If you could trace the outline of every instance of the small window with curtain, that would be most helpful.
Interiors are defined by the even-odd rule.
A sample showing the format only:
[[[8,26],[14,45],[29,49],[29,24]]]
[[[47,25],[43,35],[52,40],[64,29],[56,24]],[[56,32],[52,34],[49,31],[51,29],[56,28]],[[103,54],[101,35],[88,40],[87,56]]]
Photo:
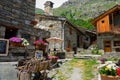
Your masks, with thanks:
[[[26,39],[29,40],[30,40],[30,34],[27,34],[23,33],[21,37]]]

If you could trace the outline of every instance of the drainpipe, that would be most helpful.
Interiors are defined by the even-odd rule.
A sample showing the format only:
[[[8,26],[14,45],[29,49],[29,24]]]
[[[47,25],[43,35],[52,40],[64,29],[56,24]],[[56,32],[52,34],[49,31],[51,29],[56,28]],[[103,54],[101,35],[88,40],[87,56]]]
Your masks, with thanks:
[[[65,33],[64,32],[65,28],[66,18],[64,22],[63,22],[61,34],[62,34],[61,37],[64,41],[62,43],[62,51],[66,50],[64,49],[65,45],[64,47],[65,43],[64,45],[65,40],[64,35]]]

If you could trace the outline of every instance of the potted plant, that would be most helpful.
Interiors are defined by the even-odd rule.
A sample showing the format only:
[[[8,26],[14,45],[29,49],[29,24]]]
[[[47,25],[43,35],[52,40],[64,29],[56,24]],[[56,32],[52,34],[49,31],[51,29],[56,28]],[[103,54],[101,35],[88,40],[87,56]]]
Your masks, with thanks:
[[[118,80],[119,76],[118,75],[118,71],[117,73],[118,69],[117,71],[118,67],[117,65],[113,63],[108,63],[110,64],[105,64],[103,67],[99,68],[99,71],[101,76],[101,80]]]
[[[41,40],[36,40],[34,43],[36,48],[39,49],[45,49],[47,44],[45,41]]]
[[[20,43],[21,45],[22,39],[18,37],[12,37],[8,40],[10,41],[10,46],[18,46]]]
[[[48,59],[51,60],[51,63],[56,63],[59,58],[57,57],[59,56],[53,56],[55,55],[51,56],[48,56]]]

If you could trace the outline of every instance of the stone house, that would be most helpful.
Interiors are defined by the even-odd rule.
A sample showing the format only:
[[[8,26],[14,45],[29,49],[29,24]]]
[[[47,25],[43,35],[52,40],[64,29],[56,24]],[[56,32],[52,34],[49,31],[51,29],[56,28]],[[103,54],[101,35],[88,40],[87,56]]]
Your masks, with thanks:
[[[54,16],[53,13],[53,8],[52,10],[53,6],[53,3],[51,1],[47,1],[44,5],[45,5],[44,14],[36,14],[36,19],[38,22],[38,24],[34,27],[38,28],[42,28],[48,30],[50,33],[50,37],[55,37],[60,38],[64,40],[62,43],[58,43],[52,44],[54,43],[49,43],[49,49],[53,50],[55,44],[55,48],[60,50],[64,50],[63,51],[68,49],[73,50],[74,47],[83,47],[81,43],[80,44],[82,36],[84,36],[83,32],[79,29],[66,18],[64,17],[58,16]]]
[[[80,27],[75,27],[79,30],[82,31],[83,35],[80,36],[80,45],[81,43],[80,47],[86,49],[87,49],[93,44],[95,44],[96,40],[96,31],[92,30],[90,30]]]
[[[99,48],[104,50],[104,52],[109,53],[113,53],[113,52],[115,53],[120,52],[120,5],[115,5],[114,7],[108,10],[99,16],[92,20],[92,23],[95,25],[97,33],[97,43]]]
[[[17,36],[15,37],[20,37],[24,38],[28,40],[30,44],[29,49],[35,50],[33,49],[35,49],[33,43],[36,40],[42,37],[41,34],[44,34],[44,36],[49,37],[49,32],[48,32],[44,30],[34,28],[35,22],[36,24],[35,17],[35,1],[37,0],[0,0],[0,39],[7,39],[7,40],[12,37]],[[25,55],[25,51],[24,47],[13,47],[9,46],[8,55],[6,56],[2,56],[1,55],[0,60],[3,59],[13,60],[14,59],[16,60],[20,58],[18,57],[23,57]],[[30,52],[32,52],[31,50]]]

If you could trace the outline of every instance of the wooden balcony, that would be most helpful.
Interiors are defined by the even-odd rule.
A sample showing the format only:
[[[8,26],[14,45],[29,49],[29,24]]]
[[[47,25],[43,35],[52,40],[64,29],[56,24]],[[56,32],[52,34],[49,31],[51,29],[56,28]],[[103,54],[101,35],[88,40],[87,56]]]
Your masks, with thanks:
[[[120,26],[111,26],[111,32],[115,34],[120,34]]]

